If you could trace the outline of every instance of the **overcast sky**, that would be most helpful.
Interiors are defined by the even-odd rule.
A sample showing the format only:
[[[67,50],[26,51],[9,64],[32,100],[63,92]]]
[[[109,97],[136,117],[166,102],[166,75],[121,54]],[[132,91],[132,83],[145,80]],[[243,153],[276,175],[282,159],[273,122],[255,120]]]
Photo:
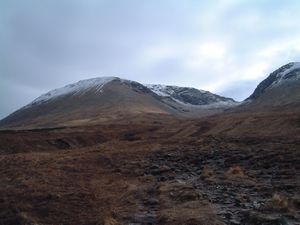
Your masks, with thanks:
[[[182,86],[190,86],[242,100],[250,95],[258,83],[276,68],[291,61],[300,61],[300,1],[296,0],[215,0],[106,0],[22,0],[0,0],[0,118],[27,104],[40,95],[50,90],[79,80],[102,76],[116,76],[144,83],[172,84]]]

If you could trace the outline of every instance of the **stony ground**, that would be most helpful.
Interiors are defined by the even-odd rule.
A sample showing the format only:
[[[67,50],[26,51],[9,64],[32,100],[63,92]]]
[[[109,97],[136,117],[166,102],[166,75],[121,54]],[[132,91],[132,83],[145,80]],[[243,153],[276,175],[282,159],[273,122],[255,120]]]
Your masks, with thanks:
[[[156,122],[125,125],[110,125],[90,127],[31,130],[32,131],[0,131],[0,225],[37,224],[41,225],[60,224],[102,224],[106,225],[127,224],[133,225],[144,224],[170,224],[209,225],[240,224],[248,225],[261,224],[289,225],[300,224],[300,136],[238,136],[214,135],[203,132],[210,129],[210,123],[200,123],[200,128],[185,129],[188,124],[182,124],[177,121],[166,123],[157,120]],[[189,125],[194,124],[193,120]]]

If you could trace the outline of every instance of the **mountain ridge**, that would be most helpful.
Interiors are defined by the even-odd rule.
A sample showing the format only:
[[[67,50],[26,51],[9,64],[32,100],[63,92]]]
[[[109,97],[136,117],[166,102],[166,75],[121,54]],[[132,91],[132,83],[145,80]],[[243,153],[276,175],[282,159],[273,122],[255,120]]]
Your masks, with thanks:
[[[103,87],[107,84],[113,81],[119,81],[122,83],[129,83],[137,85],[143,85],[139,87],[141,88],[145,87],[150,90],[155,94],[161,97],[170,97],[174,100],[184,104],[199,105],[207,105],[212,103],[221,102],[230,102],[232,103],[237,102],[231,98],[227,98],[210,92],[190,87],[183,87],[172,85],[148,84],[142,84],[135,81],[125,79],[117,77],[111,77],[99,77],[82,80],[75,83],[69,84],[60,88],[54,89],[40,96],[27,105],[28,106],[45,102],[61,96],[69,94],[78,95],[87,91],[93,88],[96,88],[96,92],[101,92]],[[192,99],[191,91],[195,95],[197,99]],[[201,97],[205,97],[205,100],[201,99]]]
[[[269,74],[269,76],[261,82],[259,84],[251,95],[247,98],[244,100],[252,100],[256,99],[268,89],[281,84],[285,81],[295,79],[297,80],[300,79],[300,62],[291,62],[287,64],[286,64],[278,69]]]
[[[222,111],[227,108],[232,106],[227,104],[227,98],[215,95],[209,92],[197,91],[194,93],[196,89],[188,88],[182,88],[179,90],[185,90],[185,94],[190,93],[189,98],[181,99],[182,95],[174,96],[172,98],[160,95],[149,88],[137,82],[116,77],[102,77],[83,80],[65,86],[61,88],[54,89],[40,96],[27,105],[21,108],[0,121],[0,126],[11,127],[45,127],[78,125],[88,123],[98,123],[107,121],[133,118],[142,115],[146,116],[151,115],[169,116],[198,117],[209,115]],[[201,102],[200,100],[207,95],[211,98]],[[231,104],[234,100],[228,100]]]
[[[253,111],[257,110],[261,111],[280,110],[293,110],[299,108],[300,110],[300,62],[290,62],[269,74],[256,88],[252,94],[246,99],[243,102],[237,110],[241,109],[246,110]]]
[[[184,104],[203,106],[201,105],[207,105],[215,103],[227,102],[228,104],[232,103],[232,104],[237,102],[231,98],[224,97],[216,94],[211,93],[211,92],[194,88],[190,87],[183,87],[171,85],[148,84],[144,85],[147,87],[155,93],[163,97],[168,97],[176,101],[178,101]]]
[[[170,85],[150,84],[145,85],[137,82],[116,77],[101,77],[82,80],[50,91],[38,97],[31,102],[0,121],[0,127],[47,127],[60,126],[79,125],[87,123],[99,123],[114,120],[119,120],[151,115],[155,116],[159,115],[181,117],[198,118],[224,112],[253,111],[257,111],[279,109],[289,110],[291,107],[300,109],[300,63],[296,62],[292,62],[281,67],[270,74],[266,79],[261,82],[250,96],[244,102],[237,102],[231,98],[220,96],[207,91],[201,90],[195,88],[174,86]]]

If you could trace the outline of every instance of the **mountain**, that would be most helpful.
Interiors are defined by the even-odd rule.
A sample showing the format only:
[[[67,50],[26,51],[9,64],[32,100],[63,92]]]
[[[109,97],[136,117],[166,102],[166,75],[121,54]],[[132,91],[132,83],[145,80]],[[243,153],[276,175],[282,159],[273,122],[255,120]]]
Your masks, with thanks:
[[[281,67],[273,72],[264,80],[260,83],[252,94],[245,100],[253,100],[258,98],[262,95],[267,91],[273,88],[275,88],[285,84],[288,82],[292,82],[299,81],[300,77],[300,63],[298,62],[291,62]]]
[[[11,127],[45,127],[71,125],[76,125],[84,123],[95,123],[120,118],[127,115],[131,115],[143,113],[170,114],[175,113],[172,108],[160,102],[157,96],[152,93],[149,89],[138,83],[114,77],[106,77],[83,80],[51,91],[39,97],[29,104],[5,118],[0,122],[0,126]]]
[[[119,77],[104,77],[85,80],[56,89],[42,95],[29,104],[18,110],[7,117],[0,121],[0,126],[7,128],[18,127],[18,128],[39,127],[68,126],[72,125],[91,124],[113,120],[134,118],[138,116],[154,115],[167,116],[198,116],[210,114],[222,111],[235,103],[234,100],[222,97],[205,91],[201,91],[193,88],[185,88],[173,86],[151,85],[143,85],[137,82],[118,78]]]
[[[147,117],[171,117],[175,116],[196,118],[223,112],[229,108],[228,112],[235,111],[263,111],[300,109],[300,62],[292,62],[281,67],[270,74],[266,79],[261,82],[250,96],[244,102],[239,103],[230,98],[223,97],[206,91],[188,87],[181,87],[168,85],[152,84],[141,84],[137,82],[123,79],[116,77],[103,77],[84,80],[48,92],[42,95],[29,104],[18,110],[7,117],[0,121],[0,128],[24,128],[68,126],[87,124],[94,124],[114,120],[118,120],[129,121],[134,118]]]
[[[247,98],[242,106],[251,107],[257,109],[268,109],[273,108],[287,109],[287,107],[300,107],[300,62],[291,62],[281,67],[273,72],[264,80],[260,83],[251,95]]]
[[[144,85],[149,88],[153,92],[158,95],[165,104],[180,111],[182,116],[191,117],[200,117],[220,113],[227,109],[237,106],[239,103],[230,98],[223,97],[206,91],[188,87],[182,87],[167,85],[149,84]]]
[[[201,90],[195,88],[181,87],[175,86],[165,85],[147,84],[149,85],[144,85],[147,87],[155,93],[160,96],[165,97],[165,99],[173,100],[182,104],[196,106],[210,105],[214,104],[225,105],[237,104],[236,103],[232,98],[228,98],[224,97],[211,93],[207,91]]]

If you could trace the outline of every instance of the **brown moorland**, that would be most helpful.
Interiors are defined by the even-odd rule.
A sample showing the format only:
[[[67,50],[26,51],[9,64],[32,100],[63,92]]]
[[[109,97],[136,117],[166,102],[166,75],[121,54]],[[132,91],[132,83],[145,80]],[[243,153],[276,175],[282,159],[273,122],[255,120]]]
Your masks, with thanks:
[[[300,198],[299,194],[300,184],[300,131],[300,112],[258,113],[231,113],[199,119],[181,119],[173,117],[142,117],[126,121],[116,121],[99,125],[22,130],[4,130],[0,132],[0,224],[101,224],[105,225],[124,224],[293,224],[299,223]]]

